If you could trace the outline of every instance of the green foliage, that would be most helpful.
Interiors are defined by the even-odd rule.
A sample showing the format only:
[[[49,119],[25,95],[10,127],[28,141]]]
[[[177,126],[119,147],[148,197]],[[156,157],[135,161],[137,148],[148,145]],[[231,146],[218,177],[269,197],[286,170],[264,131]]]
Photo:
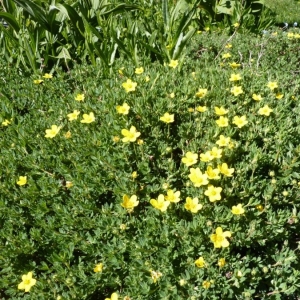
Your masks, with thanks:
[[[2,61],[0,71],[1,88],[0,93],[1,154],[0,167],[1,185],[0,210],[0,299],[105,299],[115,292],[123,299],[126,295],[132,299],[276,299],[297,296],[300,282],[298,246],[300,169],[299,80],[297,76],[299,51],[295,31],[292,39],[284,33],[271,34],[261,37],[236,34],[227,47],[227,36],[208,33],[198,34],[191,42],[186,58],[175,68],[157,63],[138,65],[145,70],[136,73],[134,62],[123,59],[116,60],[110,75],[97,65],[77,65],[68,74],[58,68],[51,79],[25,73]],[[206,194],[207,186],[195,187],[189,177],[190,168],[199,168],[204,173],[209,165],[215,168],[222,163],[227,163],[234,171],[232,178],[220,174],[220,179],[209,179],[210,184],[222,188],[221,199],[212,203]],[[180,191],[180,201],[169,205],[165,213],[151,206],[150,199],[157,199],[160,194],[167,195],[168,189]],[[230,138],[232,143],[223,148],[222,156],[209,162],[200,161],[200,155],[216,147],[221,134]],[[218,227],[230,232],[229,247],[216,249],[210,239]],[[27,293],[18,289],[22,275],[32,272],[36,282]],[[123,143],[122,129],[129,129],[132,125],[141,134],[135,142]],[[218,127],[215,106],[227,108],[228,127]],[[197,197],[203,207],[196,214],[185,209],[186,197]],[[130,213],[121,205],[125,194],[129,196],[136,195],[139,203]],[[189,150],[199,155],[196,163],[188,168],[181,160]],[[248,123],[240,129],[231,122],[235,116],[246,116]],[[59,126],[61,130],[52,138],[45,138],[46,131],[53,125]],[[123,85],[129,79],[137,83],[135,91],[126,92]],[[130,107],[129,114],[119,114],[116,108],[126,102]],[[167,124],[159,119],[167,112],[174,115],[174,122]],[[95,122],[81,123],[84,114],[95,113]],[[230,211],[238,204],[243,204],[244,214],[235,215]],[[242,86],[243,93],[235,97],[231,92],[232,86]],[[267,104],[273,111],[268,117],[258,112]],[[68,115],[75,110],[81,111],[77,119],[69,122]],[[195,261],[202,256],[206,263],[203,268],[196,266]],[[203,98],[195,97],[200,88],[209,90]],[[231,74],[240,74],[241,78],[238,82],[230,82]],[[267,86],[269,82],[278,82],[278,88],[272,91]],[[20,176],[27,176],[26,185],[17,185]],[[98,263],[104,263],[102,272],[93,272]],[[234,61],[242,66],[234,70],[228,65]],[[262,101],[253,100],[253,93],[262,95]],[[84,101],[75,101],[77,94],[84,94]],[[225,258],[225,265],[217,265],[221,258]],[[200,112],[199,106],[206,106],[206,111]],[[223,58],[224,53],[229,53],[231,58]],[[38,79],[44,80],[39,84],[33,83]]]

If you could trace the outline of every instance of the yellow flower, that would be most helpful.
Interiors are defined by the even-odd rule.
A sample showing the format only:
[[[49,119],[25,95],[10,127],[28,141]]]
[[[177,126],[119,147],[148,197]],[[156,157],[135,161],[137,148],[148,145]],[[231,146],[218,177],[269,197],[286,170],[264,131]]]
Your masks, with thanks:
[[[198,154],[191,152],[187,152],[185,156],[185,157],[182,158],[182,162],[188,167],[196,163],[197,163],[198,158]]]
[[[17,182],[18,185],[21,186],[25,185],[27,182],[27,176],[19,176],[19,180]]]
[[[66,139],[67,137],[67,139],[71,138],[72,135],[70,131],[66,132],[64,135]]]
[[[180,197],[180,191],[176,191],[174,194],[173,190],[168,190],[167,192],[167,196],[165,196],[165,200],[169,201],[173,203],[177,203],[182,199],[178,198]]]
[[[207,153],[201,153],[200,156],[200,160],[204,162],[208,162],[214,159],[215,158],[211,155],[210,151],[205,152]]]
[[[264,208],[263,205],[259,204],[260,205],[256,205],[256,209],[261,212],[265,209]]]
[[[121,85],[123,86],[123,87],[127,93],[133,91],[135,91],[137,84],[137,83],[132,81],[131,79],[127,79],[127,81]]]
[[[227,111],[223,106],[221,107],[219,107],[215,106],[214,109],[215,109],[215,113],[220,116],[224,115],[228,113],[228,109]]]
[[[199,257],[195,262],[195,265],[199,268],[204,268],[206,264],[206,263],[203,257]]]
[[[59,127],[56,125],[52,125],[50,130],[49,128],[48,130],[47,128],[45,137],[48,138],[54,138],[58,133],[60,131],[60,127]]]
[[[189,113],[190,112],[194,112],[194,108],[188,108]]]
[[[155,284],[159,278],[163,275],[162,273],[158,271],[150,270],[151,276],[152,279]]]
[[[207,108],[206,106],[200,106],[196,107],[196,110],[199,112],[204,112],[208,109]]]
[[[215,248],[228,247],[229,245],[229,243],[226,237],[231,237],[231,232],[229,231],[225,231],[224,233],[221,227],[217,227],[216,229],[216,233],[211,235],[210,238],[213,243]]]
[[[141,139],[138,139],[137,142],[138,145],[141,145],[145,142]]]
[[[134,179],[138,177],[136,176],[138,176],[136,171],[132,172],[131,177]]]
[[[294,37],[294,33],[290,32],[287,34],[288,39],[289,38],[293,38]]]
[[[210,27],[207,26],[203,29],[207,32],[210,30]]]
[[[130,130],[124,129],[123,128],[121,132],[124,137],[122,140],[124,142],[135,142],[138,137],[139,137],[141,133],[135,130],[137,129],[133,126],[131,126]]]
[[[197,34],[201,34],[203,32],[199,30],[198,29]]]
[[[232,208],[231,212],[236,215],[244,214],[245,211],[243,207],[242,208],[242,204],[238,204],[237,206],[232,206]]]
[[[85,97],[85,95],[83,94],[77,94],[75,98],[75,100],[81,102],[79,101],[84,101]]]
[[[225,258],[220,258],[218,261],[218,265],[220,268],[224,267],[226,263]]]
[[[231,76],[229,80],[230,81],[237,81],[241,80],[241,78],[240,74],[231,74]]]
[[[276,94],[275,98],[280,100],[281,99],[282,99],[284,95],[280,93],[276,93]]]
[[[170,93],[169,97],[172,98],[176,97],[175,96],[175,93],[173,92],[171,93]]]
[[[2,122],[3,127],[4,126],[8,126],[10,123],[11,125],[11,121],[6,119]]]
[[[209,288],[211,284],[210,281],[203,281],[202,286],[204,289],[208,289]]]
[[[231,89],[231,93],[235,96],[237,96],[243,93],[242,87],[240,86],[233,86]]]
[[[253,100],[258,101],[262,100],[263,99],[260,94],[253,94],[252,97]]]
[[[273,36],[277,36],[278,33],[277,32],[273,32],[272,35]]]
[[[135,74],[142,74],[144,72],[144,68],[142,67],[138,68],[135,69]]]
[[[103,270],[103,263],[98,263],[100,264],[96,264],[94,269],[92,270],[96,273],[104,271]]]
[[[222,174],[228,177],[232,177],[232,175],[234,172],[234,168],[228,168],[228,167],[227,163],[222,163],[222,165],[218,165],[218,168]]]
[[[39,79],[33,81],[35,85],[36,84],[39,84],[43,82],[43,80]]]
[[[232,25],[236,28],[239,27],[240,24],[237,22]]]
[[[268,87],[272,90],[275,90],[273,89],[278,88],[278,86],[277,82],[268,82],[267,87]]]
[[[36,279],[33,279],[32,276],[33,273],[32,272],[28,272],[28,273],[22,276],[22,281],[19,285],[18,283],[18,289],[22,290],[23,289],[26,291],[24,292],[29,292],[32,286],[34,286],[36,283]]]
[[[212,179],[215,180],[220,178],[219,174],[220,172],[220,170],[218,169],[214,169],[210,166],[208,166],[206,172],[205,171],[206,175],[207,173],[208,179]]]
[[[65,186],[67,188],[71,188],[73,185],[74,184],[70,181],[66,181]]]
[[[220,127],[227,127],[228,125],[228,118],[221,116],[220,117],[218,120],[216,120],[217,125]]]
[[[195,187],[199,187],[203,185],[207,185],[208,183],[208,178],[207,174],[203,174],[200,170],[199,168],[191,168],[190,170],[190,174],[188,176],[193,183]]]
[[[115,136],[114,135],[113,140],[115,143],[119,142],[120,138],[119,136]]]
[[[118,294],[116,293],[112,293],[110,298],[105,298],[105,300],[118,300]]]
[[[203,208],[202,204],[199,204],[198,201],[199,201],[197,197],[192,199],[191,197],[187,197],[186,200],[186,202],[184,206],[186,210],[188,210],[193,213],[196,213]]]
[[[135,195],[133,195],[129,198],[126,194],[124,195],[123,196],[123,203],[122,201],[121,206],[127,209],[128,210],[132,211],[134,208],[135,207],[139,204],[139,201],[137,201],[137,196]]]
[[[174,122],[174,114],[165,113],[161,118],[160,116],[160,120],[166,123],[170,123]]]
[[[197,93],[196,92],[196,97],[201,98],[202,98],[206,95],[208,90],[206,89],[201,89],[203,88],[199,89]]]
[[[71,113],[67,115],[69,119],[69,121],[71,121],[76,120],[78,116],[80,113],[80,111],[76,110],[74,110],[73,113]]]
[[[222,157],[222,153],[224,151],[221,149],[216,148],[218,147],[213,147],[211,151],[209,151],[211,156],[214,158],[220,158]]]
[[[241,66],[242,65],[234,62],[229,64],[233,69],[235,69]]]
[[[244,115],[240,117],[239,116],[235,116],[232,123],[236,125],[239,128],[241,128],[247,124],[249,122],[246,120],[246,116]]]
[[[231,56],[231,54],[230,53],[226,53],[222,55],[222,58],[227,59],[225,58],[230,58]]]
[[[227,49],[232,48],[232,44],[226,44],[225,47]]]
[[[178,65],[178,60],[171,60],[168,66],[174,68],[176,68]]]
[[[153,199],[150,200],[151,205],[157,209],[163,212],[166,211],[170,203],[170,201],[165,201],[165,199],[164,195],[161,194],[159,195],[157,200]]]
[[[42,77],[45,78],[49,79],[53,78],[53,75],[52,74],[44,73],[46,74]]]
[[[90,114],[83,114],[83,120],[79,121],[82,123],[91,123],[95,121],[95,117],[93,112],[88,113]]]
[[[130,107],[127,103],[123,103],[123,105],[121,106],[116,106],[116,109],[119,114],[122,114],[127,115],[129,112]]]
[[[191,74],[194,79],[196,78],[196,72],[192,72]]]
[[[221,200],[221,196],[220,194],[222,190],[222,188],[220,187],[215,187],[212,185],[208,185],[208,189],[204,192],[205,195],[209,197],[210,202],[214,202],[218,200]]]
[[[120,230],[126,230],[127,227],[126,224],[121,224],[120,226]]]
[[[270,109],[268,105],[265,105],[265,106],[259,109],[258,113],[261,115],[269,116],[270,114],[273,110],[271,108]]]
[[[220,146],[218,147],[225,147],[229,145],[230,141],[230,137],[226,137],[222,135],[220,135],[219,140],[215,143],[218,145]]]
[[[123,67],[119,69],[118,72],[120,75],[124,75],[123,74],[124,67]]]
[[[149,82],[150,81],[150,77],[148,76],[145,77],[145,82]]]

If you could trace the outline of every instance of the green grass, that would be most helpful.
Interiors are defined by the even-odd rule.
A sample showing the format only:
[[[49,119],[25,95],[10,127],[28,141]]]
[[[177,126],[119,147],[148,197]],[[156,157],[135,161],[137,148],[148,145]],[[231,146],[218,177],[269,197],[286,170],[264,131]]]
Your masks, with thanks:
[[[300,3],[299,1],[291,0],[265,0],[265,4],[270,8],[275,11],[276,15],[277,13],[276,19],[277,23],[282,23],[286,22],[290,24],[291,26],[296,21],[299,25],[300,23]]]

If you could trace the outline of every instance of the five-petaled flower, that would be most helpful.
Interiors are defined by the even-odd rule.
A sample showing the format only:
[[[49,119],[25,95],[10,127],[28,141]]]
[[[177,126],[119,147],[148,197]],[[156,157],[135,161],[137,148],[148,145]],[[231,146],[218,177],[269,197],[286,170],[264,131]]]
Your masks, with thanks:
[[[244,214],[245,211],[243,207],[242,208],[242,204],[238,204],[237,206],[232,206],[232,208],[231,212],[236,215],[239,215]]]
[[[230,58],[231,56],[231,54],[229,53],[224,53],[222,56],[222,58],[227,59],[225,58]]]
[[[105,300],[118,300],[118,298],[119,298],[117,293],[112,293],[110,298],[105,298]]]
[[[265,106],[259,109],[258,113],[261,115],[269,116],[270,114],[273,110],[267,105],[265,105]]]
[[[39,79],[37,79],[33,81],[35,85],[36,84],[39,84],[43,82],[43,80]]]
[[[232,123],[236,125],[239,128],[241,128],[247,124],[249,122],[246,120],[246,116],[244,115],[240,117],[239,116],[235,116]]]
[[[208,166],[206,172],[205,171],[206,175],[207,173],[208,179],[216,180],[220,178],[219,174],[220,172],[220,170],[218,169],[213,169],[212,166]]]
[[[272,90],[276,89],[277,87],[278,89],[278,83],[274,81],[275,82],[268,82],[267,87],[268,87]]]
[[[222,163],[222,165],[218,165],[218,168],[222,174],[228,177],[232,177],[234,175],[232,175],[234,172],[234,168],[228,168],[228,167],[227,163]]]
[[[225,147],[229,145],[230,141],[230,137],[226,137],[222,135],[220,135],[219,140],[215,143],[218,145],[220,146],[218,147]]]
[[[178,60],[171,60],[169,64],[169,67],[176,68],[178,65]]]
[[[138,68],[135,69],[135,74],[142,74],[144,72],[144,68],[142,67]]]
[[[197,197],[196,197],[192,199],[191,197],[187,197],[186,200],[186,202],[184,206],[186,210],[188,210],[193,213],[196,213],[203,208],[202,204],[199,204],[198,201],[199,201]]]
[[[210,155],[214,158],[221,158],[222,156],[222,154],[223,150],[221,149],[216,148],[218,147],[213,147],[212,150],[209,151]]]
[[[67,115],[67,116],[69,119],[69,121],[72,121],[77,119],[79,114],[80,114],[80,111],[76,110],[73,111],[73,112]]]
[[[103,263],[99,263],[97,264],[96,264],[93,270],[95,273],[102,272],[103,268]]]
[[[170,201],[165,201],[165,198],[163,194],[161,194],[159,195],[157,201],[156,199],[152,199],[150,200],[150,204],[155,208],[163,212],[166,211],[170,203]]]
[[[133,91],[135,91],[137,84],[137,83],[132,81],[131,79],[127,79],[127,81],[121,85],[123,86],[123,87],[127,93]]]
[[[237,81],[241,80],[241,78],[240,74],[231,74],[231,76],[229,80],[230,81]]]
[[[193,183],[195,187],[199,187],[203,185],[207,185],[208,183],[208,178],[207,174],[203,174],[200,170],[199,168],[190,168],[190,174],[188,176]]]
[[[24,292],[29,292],[33,285],[34,286],[36,283],[36,279],[32,278],[33,273],[32,272],[28,272],[28,273],[22,276],[22,282],[18,285],[18,289],[22,290],[23,289],[26,291]]]
[[[227,127],[228,125],[228,118],[221,116],[220,117],[218,120],[216,120],[217,125],[220,127]]]
[[[170,123],[174,122],[174,114],[165,113],[161,118],[160,116],[160,120],[166,123]]]
[[[129,211],[132,211],[134,208],[135,207],[139,204],[139,201],[137,201],[137,197],[136,195],[132,195],[129,199],[129,196],[125,194],[124,196],[123,194],[123,203],[122,201],[121,206],[125,208]]]
[[[216,233],[211,235],[210,238],[213,243],[215,248],[228,247],[229,245],[229,243],[227,239],[225,238],[230,237],[231,237],[231,232],[229,231],[225,231],[224,233],[221,227],[217,227],[216,229]]]
[[[53,75],[52,74],[44,73],[46,74],[42,77],[48,79],[54,78],[53,77]]]
[[[138,137],[139,137],[141,133],[137,131],[135,127],[133,126],[131,126],[130,130],[124,129],[122,129],[121,134],[125,137],[121,140],[126,143],[127,142],[135,142]]]
[[[260,94],[255,94],[255,92],[252,96],[252,99],[256,101],[259,101],[263,99]]]
[[[22,186],[26,184],[27,182],[27,176],[19,176],[19,180],[17,181],[17,185]]]
[[[208,185],[208,189],[204,192],[205,195],[209,197],[210,202],[214,202],[218,200],[221,200],[221,196],[220,194],[222,190],[222,188],[220,187],[215,187],[212,185]]]
[[[204,112],[208,109],[207,108],[206,106],[200,106],[196,107],[196,110],[199,112]]]
[[[214,109],[215,109],[215,113],[220,116],[224,115],[228,113],[228,109],[227,111],[223,106],[221,107],[219,107],[215,106]]]
[[[231,93],[235,96],[237,96],[243,93],[242,87],[240,86],[233,86],[231,89]]]
[[[229,64],[233,69],[237,68],[241,66],[242,65],[234,62]]]
[[[75,98],[75,100],[81,102],[79,101],[84,101],[85,97],[85,95],[83,94],[77,94]]]
[[[201,98],[202,98],[207,94],[208,90],[206,89],[204,89],[200,88],[196,94],[196,97]]]
[[[206,263],[203,257],[202,256],[200,257],[195,261],[195,265],[199,268],[204,268],[206,265]]]
[[[180,201],[181,200],[180,197],[180,191],[173,192],[175,191],[172,190],[168,190],[167,192],[167,196],[165,196],[165,200],[169,201],[173,203],[176,203]]]
[[[198,154],[188,151],[185,155],[186,156],[182,158],[182,162],[188,167],[196,163],[197,163],[198,159]]]
[[[52,124],[51,129],[47,129],[46,132],[46,133],[45,137],[48,138],[53,138],[57,135],[60,130],[61,127],[56,126],[58,125],[53,125]]]
[[[116,109],[119,114],[122,114],[127,115],[129,112],[130,107],[127,103],[123,103],[122,106],[116,106]]]
[[[225,258],[220,258],[218,261],[218,265],[220,268],[224,267],[226,263]]]
[[[88,113],[90,114],[83,114],[83,119],[79,122],[84,123],[91,123],[95,121],[95,117],[93,112]]]

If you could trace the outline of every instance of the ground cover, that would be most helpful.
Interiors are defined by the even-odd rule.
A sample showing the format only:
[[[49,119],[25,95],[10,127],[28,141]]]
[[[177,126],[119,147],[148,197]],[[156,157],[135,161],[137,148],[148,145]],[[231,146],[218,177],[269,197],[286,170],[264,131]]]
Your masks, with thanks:
[[[276,299],[296,295],[299,284],[298,235],[299,229],[299,146],[300,136],[299,111],[299,49],[296,28],[293,35],[275,29],[263,37],[236,35],[229,41],[227,36],[217,33],[199,33],[191,43],[188,55],[182,60],[141,65],[137,68],[127,61],[118,61],[110,76],[105,77],[97,67],[78,66],[68,74],[59,70],[51,76],[28,76],[2,63],[1,79],[5,84],[1,89],[1,243],[1,299],[113,299],[118,295],[120,299],[253,299]]]

